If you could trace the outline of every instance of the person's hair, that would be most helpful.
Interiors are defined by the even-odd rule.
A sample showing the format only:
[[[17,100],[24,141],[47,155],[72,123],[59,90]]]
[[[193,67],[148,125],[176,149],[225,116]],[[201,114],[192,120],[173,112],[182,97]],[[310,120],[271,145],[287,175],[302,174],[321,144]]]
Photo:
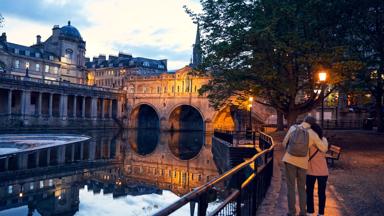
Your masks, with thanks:
[[[311,127],[311,129],[315,131],[318,135],[320,138],[320,140],[323,136],[323,131],[321,127],[319,126],[321,125],[319,125],[315,123],[316,124],[312,124]]]
[[[309,115],[305,117],[303,121],[311,125],[316,124],[316,118],[312,116]]]

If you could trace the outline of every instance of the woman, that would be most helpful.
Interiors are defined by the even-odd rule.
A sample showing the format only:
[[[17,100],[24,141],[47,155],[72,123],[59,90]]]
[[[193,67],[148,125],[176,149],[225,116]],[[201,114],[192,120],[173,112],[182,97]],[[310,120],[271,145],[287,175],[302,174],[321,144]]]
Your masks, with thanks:
[[[313,195],[314,191],[314,186],[317,179],[318,187],[318,193],[319,205],[318,216],[324,216],[324,211],[326,199],[326,193],[325,195],[327,181],[329,173],[328,174],[328,169],[325,154],[317,149],[314,145],[309,150],[309,163],[307,173],[306,182],[307,204],[307,213],[311,216],[314,212],[314,199]],[[323,135],[323,131],[318,124],[312,124],[311,129],[315,131],[318,135],[322,141],[328,145],[328,141]]]

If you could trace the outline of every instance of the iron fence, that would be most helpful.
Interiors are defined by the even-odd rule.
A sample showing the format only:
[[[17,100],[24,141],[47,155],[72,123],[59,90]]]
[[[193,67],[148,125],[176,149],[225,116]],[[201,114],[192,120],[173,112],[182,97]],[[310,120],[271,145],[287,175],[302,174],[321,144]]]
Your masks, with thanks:
[[[222,175],[195,189],[189,193],[183,196],[178,200],[165,208],[154,214],[156,216],[161,216],[168,215],[176,211],[185,205],[189,203],[194,207],[196,202],[198,206],[197,216],[234,215],[240,216],[243,215],[255,215],[257,210],[266,194],[273,174],[273,156],[274,146],[273,139],[266,134],[260,132],[259,142],[264,144],[263,146],[268,147],[255,155],[250,159],[240,164]],[[228,191],[220,204],[210,212],[207,211],[209,199],[212,193],[218,193],[220,185],[228,183],[227,190]],[[190,212],[194,212],[192,208]]]
[[[254,147],[256,144],[256,140],[258,139],[259,135],[259,133],[255,131],[235,131],[221,130],[217,130],[217,128],[214,132],[214,136],[223,140],[229,143],[233,146],[237,146],[243,144],[252,144]]]

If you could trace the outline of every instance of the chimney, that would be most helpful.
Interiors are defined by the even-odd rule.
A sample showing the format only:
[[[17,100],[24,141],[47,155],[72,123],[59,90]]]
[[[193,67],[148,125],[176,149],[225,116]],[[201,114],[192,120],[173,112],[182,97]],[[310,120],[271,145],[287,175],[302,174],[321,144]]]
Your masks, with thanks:
[[[104,55],[100,54],[98,57],[98,64],[99,64],[106,60],[106,55]]]
[[[38,35],[36,37],[36,43],[37,45],[41,44],[41,37],[42,36]]]
[[[7,41],[7,37],[5,32],[4,31],[0,37],[0,42],[6,42]]]
[[[59,25],[54,25],[52,29],[52,33],[53,35],[57,35],[58,34],[60,29]]]

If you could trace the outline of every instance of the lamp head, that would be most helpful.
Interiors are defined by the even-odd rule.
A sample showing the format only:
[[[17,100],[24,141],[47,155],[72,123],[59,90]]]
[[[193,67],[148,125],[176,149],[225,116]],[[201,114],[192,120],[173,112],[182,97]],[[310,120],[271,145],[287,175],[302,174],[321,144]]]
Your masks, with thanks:
[[[325,82],[327,78],[327,72],[323,70],[324,71],[320,71],[318,75],[319,75],[319,81],[321,82]]]

